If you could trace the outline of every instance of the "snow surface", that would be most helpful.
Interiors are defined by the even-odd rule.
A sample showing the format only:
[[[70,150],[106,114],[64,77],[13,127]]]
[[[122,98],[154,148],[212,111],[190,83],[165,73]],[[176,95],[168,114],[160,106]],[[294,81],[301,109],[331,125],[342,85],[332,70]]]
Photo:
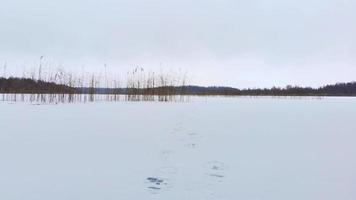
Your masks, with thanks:
[[[194,98],[188,103],[136,102],[106,102],[51,105],[31,105],[24,103],[0,102],[0,200],[148,200],[152,199],[181,200],[189,199],[194,200],[235,200],[239,199],[250,200],[317,200],[356,200],[356,98],[325,98],[321,99],[307,98],[225,98]]]

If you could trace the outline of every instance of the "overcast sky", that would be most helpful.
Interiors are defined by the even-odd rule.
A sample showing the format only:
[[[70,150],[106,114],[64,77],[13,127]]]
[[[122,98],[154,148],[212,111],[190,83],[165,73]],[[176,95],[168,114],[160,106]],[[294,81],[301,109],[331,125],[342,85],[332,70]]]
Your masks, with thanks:
[[[169,69],[188,71],[192,83],[203,85],[225,85],[237,87],[259,87],[282,86],[290,84],[317,86],[327,83],[356,80],[356,0],[194,0],[43,0],[0,0],[0,64],[7,62],[8,71],[19,71],[37,64],[40,56],[44,55],[47,62],[53,67],[60,66],[70,69],[100,70],[106,64],[110,71],[125,73],[136,65],[152,70]]]

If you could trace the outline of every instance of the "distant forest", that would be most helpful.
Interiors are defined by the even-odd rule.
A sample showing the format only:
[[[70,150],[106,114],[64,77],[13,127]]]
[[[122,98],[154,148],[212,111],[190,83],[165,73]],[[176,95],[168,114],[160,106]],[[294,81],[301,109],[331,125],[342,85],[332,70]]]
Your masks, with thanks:
[[[13,78],[0,78],[0,93],[16,93],[39,94],[54,94],[58,93],[69,94],[93,94],[91,93],[100,94],[129,94],[133,92],[136,94],[160,95],[161,93],[173,95],[238,95],[242,96],[244,95],[255,96],[356,96],[356,82],[344,83],[339,83],[332,85],[328,85],[317,88],[293,86],[289,86],[282,88],[277,87],[260,89],[240,89],[229,87],[211,87],[189,86],[173,86],[135,89],[129,88],[104,88],[82,87],[72,87],[65,85],[56,84],[56,83],[30,79],[26,78]]]
[[[0,76],[0,93],[20,93],[33,94],[44,93],[48,94],[63,93],[71,93],[76,92],[76,89],[68,86],[40,80],[35,80],[28,78],[1,78]]]

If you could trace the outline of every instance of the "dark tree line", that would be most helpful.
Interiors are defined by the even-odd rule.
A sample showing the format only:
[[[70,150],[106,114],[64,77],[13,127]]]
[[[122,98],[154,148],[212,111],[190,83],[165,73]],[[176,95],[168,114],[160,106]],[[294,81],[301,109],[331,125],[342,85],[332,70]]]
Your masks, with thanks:
[[[260,89],[239,89],[228,87],[211,87],[189,86],[172,86],[148,88],[96,88],[72,87],[65,85],[60,85],[55,83],[23,78],[0,78],[0,93],[8,93],[49,94],[63,93],[64,94],[89,94],[93,93],[98,94],[123,94],[127,95],[132,94],[134,89],[135,95],[165,95],[169,96],[174,95],[238,95],[265,96],[356,96],[356,82],[344,83],[339,83],[332,85],[328,85],[318,88],[293,86],[289,86],[282,88],[277,87]]]
[[[322,87],[316,88],[306,87],[292,86],[288,86],[284,88],[279,88],[275,87],[268,89],[246,89],[237,91],[237,94],[242,95],[255,95],[260,96],[258,95],[269,96],[356,96],[356,82],[351,82],[349,83],[339,83],[332,85],[327,85]]]
[[[45,94],[66,93],[73,93],[77,90],[75,89],[65,85],[60,85],[55,83],[47,82],[39,80],[35,80],[27,78],[12,78],[14,77],[6,78],[1,78],[0,76],[0,93],[23,93],[32,94],[41,93]]]

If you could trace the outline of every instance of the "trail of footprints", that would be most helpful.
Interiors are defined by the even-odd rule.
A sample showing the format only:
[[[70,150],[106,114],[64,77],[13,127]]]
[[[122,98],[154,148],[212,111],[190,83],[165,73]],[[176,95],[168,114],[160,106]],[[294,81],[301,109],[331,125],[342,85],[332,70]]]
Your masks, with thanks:
[[[213,192],[214,184],[218,184],[222,182],[227,175],[228,167],[227,165],[221,162],[217,161],[210,161],[203,163],[201,167],[206,178],[207,184],[212,186],[207,193],[207,199],[221,199],[220,195]],[[174,167],[162,167],[155,172],[156,176],[150,176],[146,178],[147,188],[151,194],[158,194],[161,192],[169,190],[173,187],[174,176],[176,175],[178,170]],[[202,137],[201,135],[195,132],[184,132],[183,126],[183,122],[178,122],[174,128],[172,129],[171,134],[177,137],[179,141],[181,141],[186,148],[193,149],[198,147],[199,142]],[[169,164],[170,158],[175,152],[171,150],[163,150],[160,154],[161,160],[167,164]]]

